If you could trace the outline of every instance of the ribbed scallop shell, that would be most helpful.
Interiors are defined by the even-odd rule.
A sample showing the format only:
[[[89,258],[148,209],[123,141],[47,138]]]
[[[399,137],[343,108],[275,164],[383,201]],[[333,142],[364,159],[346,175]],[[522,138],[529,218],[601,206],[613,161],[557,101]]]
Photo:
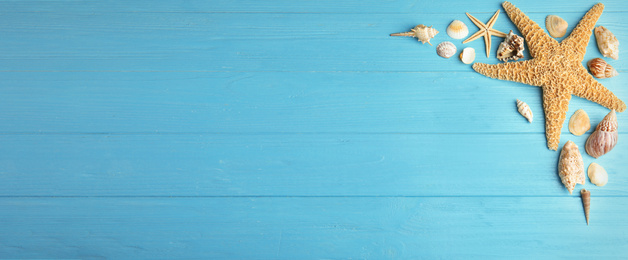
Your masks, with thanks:
[[[523,116],[530,122],[532,122],[533,118],[533,116],[532,112],[529,107],[526,103],[518,99],[517,98],[516,102],[518,110],[519,113]]]
[[[566,34],[567,26],[568,28],[568,23],[563,19],[555,15],[548,15],[546,18],[546,27],[549,33],[552,37],[558,38],[562,37]]]
[[[602,59],[600,58],[594,58],[587,63],[589,69],[591,73],[594,77],[602,79],[607,78],[613,77],[618,75],[618,73],[612,66]]]
[[[607,153],[612,150],[617,143],[618,139],[618,125],[615,111],[613,109],[610,113],[605,116],[601,122],[597,125],[596,129],[588,138],[585,145],[585,149],[588,154],[595,158],[597,158]]]
[[[569,131],[573,134],[577,136],[579,136],[587,132],[591,127],[590,120],[587,113],[584,110],[580,109],[576,111],[575,111],[573,115],[571,117],[569,121]]]
[[[599,51],[601,52],[604,57],[609,57],[616,60],[618,59],[619,50],[618,47],[619,43],[618,40],[611,31],[607,29],[603,26],[600,26],[596,28],[595,27],[594,32]]]
[[[584,166],[582,158],[577,145],[571,141],[567,141],[563,147],[560,154],[558,169],[558,172],[562,182],[568,190],[571,195],[574,189],[576,184],[585,184],[585,179]]]
[[[452,43],[448,41],[447,41],[440,43],[436,48],[437,54],[442,57],[445,58],[449,58],[453,56],[456,52],[457,51],[456,46]]]
[[[475,57],[475,49],[470,47],[466,47],[468,48],[464,48],[461,53],[460,56],[461,61],[465,64],[470,64],[474,61]]]
[[[454,20],[447,28],[447,34],[454,39],[461,39],[467,36],[469,32],[467,27],[462,21],[458,20]]]

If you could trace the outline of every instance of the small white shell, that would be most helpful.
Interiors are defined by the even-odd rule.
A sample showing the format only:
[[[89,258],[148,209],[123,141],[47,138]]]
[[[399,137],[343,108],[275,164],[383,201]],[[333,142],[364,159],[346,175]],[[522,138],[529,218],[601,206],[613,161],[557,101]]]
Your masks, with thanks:
[[[607,184],[608,180],[608,174],[604,168],[598,164],[596,163],[591,163],[588,169],[588,176],[591,182],[597,186],[603,186]]]
[[[457,51],[456,46],[452,43],[448,41],[447,41],[440,43],[436,48],[437,54],[442,57],[445,58],[449,58],[453,56],[456,52]]]
[[[563,19],[555,15],[548,15],[546,18],[546,27],[549,33],[552,37],[558,38],[562,37],[566,34],[567,26],[568,28],[568,23]]]
[[[602,59],[600,58],[594,58],[587,63],[589,69],[591,73],[594,77],[602,79],[607,78],[613,77],[618,75],[618,73],[612,66]]]
[[[618,59],[619,50],[618,47],[619,43],[617,39],[612,32],[611,32],[603,26],[600,26],[596,28],[595,27],[594,32],[599,50],[604,57],[609,57],[616,60]]]
[[[470,64],[474,61],[475,57],[475,49],[470,47],[466,47],[468,48],[464,48],[461,53],[460,56],[461,61],[465,64]]]
[[[469,32],[467,27],[462,21],[458,20],[454,20],[447,28],[447,34],[454,39],[461,39],[467,36]]]
[[[524,102],[518,99],[516,100],[518,111],[522,116],[523,116],[530,122],[532,122],[533,118],[533,115],[528,105]]]
[[[579,136],[585,133],[591,128],[590,121],[590,120],[587,113],[582,109],[577,109],[571,117],[568,124],[569,128],[569,131],[573,134],[577,136]]]

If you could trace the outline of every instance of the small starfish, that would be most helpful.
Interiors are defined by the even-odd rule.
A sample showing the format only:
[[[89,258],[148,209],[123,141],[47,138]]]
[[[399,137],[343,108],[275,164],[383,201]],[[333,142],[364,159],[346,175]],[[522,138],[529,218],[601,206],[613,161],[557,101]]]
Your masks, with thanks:
[[[515,24],[526,40],[533,59],[529,60],[491,65],[487,64],[475,63],[472,68],[479,73],[492,78],[513,81],[535,86],[541,87],[543,92],[543,105],[545,117],[547,145],[552,150],[557,150],[560,139],[561,130],[568,110],[568,105],[572,94],[597,103],[607,108],[622,112],[626,109],[626,104],[591,76],[582,63],[593,27],[602,13],[604,5],[599,3],[592,7],[584,16],[569,36],[560,43],[546,34],[538,25],[512,4],[504,1],[503,6],[511,20]]]
[[[486,49],[486,53],[487,59],[490,55],[491,43],[491,36],[496,36],[504,38],[508,35],[492,28],[498,16],[500,11],[498,9],[496,12],[488,22],[486,25],[468,13],[466,14],[469,18],[476,26],[480,28],[480,30],[471,36],[462,43],[464,44],[470,42],[479,38],[483,36],[485,41]]]

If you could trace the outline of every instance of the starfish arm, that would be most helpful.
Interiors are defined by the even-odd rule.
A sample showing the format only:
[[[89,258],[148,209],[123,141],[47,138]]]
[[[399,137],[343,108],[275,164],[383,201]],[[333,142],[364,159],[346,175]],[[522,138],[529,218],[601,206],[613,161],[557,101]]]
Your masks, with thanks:
[[[547,35],[544,30],[540,28],[538,24],[533,21],[519,9],[513,5],[509,2],[504,2],[502,5],[513,23],[515,24],[527,42],[528,47],[530,53],[532,57],[536,57],[539,52],[545,49],[558,46],[558,42],[554,39]]]
[[[479,20],[468,13],[466,13],[466,14],[471,21],[481,30],[483,30],[487,28],[485,24],[480,21]]]
[[[484,36],[486,52],[487,59],[488,57],[489,59],[491,47],[491,38],[490,40],[491,35],[489,33],[485,33],[487,34]]]
[[[470,42],[477,39],[482,36],[485,32],[483,31],[479,31],[477,32],[468,38],[467,40],[463,41],[463,44]]]
[[[491,30],[489,30],[491,34],[495,36],[504,38],[507,37],[507,34],[500,31],[496,30],[492,28],[489,29]]]
[[[603,11],[605,5],[598,3],[591,8],[583,17],[578,24],[571,33],[561,44],[561,46],[566,46],[563,48],[569,49],[575,52],[578,56],[578,60],[583,60],[589,40],[592,33],[592,30]]]
[[[503,63],[491,65],[489,64],[477,63],[473,64],[473,69],[477,72],[488,77],[493,78],[518,82],[535,86],[541,86],[543,83],[541,79],[537,77],[534,68],[535,60],[529,60],[525,61]]]
[[[584,98],[599,104],[609,109],[615,110],[619,112],[622,112],[626,110],[626,104],[610,91],[597,81],[583,68],[578,75],[575,82],[574,87],[573,94],[579,97]]]
[[[548,148],[552,150],[557,150],[560,140],[562,126],[565,120],[569,102],[571,98],[571,92],[563,90],[563,87],[556,86],[551,83],[543,87],[543,105],[545,116],[546,137]]]
[[[486,25],[487,28],[492,28],[500,12],[500,10],[498,9]]]

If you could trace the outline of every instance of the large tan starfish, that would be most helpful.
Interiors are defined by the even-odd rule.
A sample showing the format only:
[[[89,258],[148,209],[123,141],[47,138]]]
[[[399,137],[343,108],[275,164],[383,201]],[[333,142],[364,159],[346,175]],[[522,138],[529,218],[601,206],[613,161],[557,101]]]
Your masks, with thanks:
[[[468,13],[466,14],[469,18],[480,30],[471,36],[462,43],[464,44],[470,42],[479,38],[483,36],[485,41],[486,53],[488,59],[490,54],[491,44],[491,36],[496,36],[504,38],[508,35],[492,28],[495,23],[500,11],[498,9],[490,20],[485,24],[480,21]]]
[[[582,63],[593,27],[600,16],[604,8],[603,4],[599,3],[592,7],[584,16],[569,36],[560,43],[546,34],[539,26],[512,4],[504,1],[503,6],[511,20],[517,27],[527,42],[529,51],[533,59],[529,60],[491,65],[487,64],[475,63],[472,68],[479,73],[492,78],[513,81],[541,87],[543,92],[543,106],[545,114],[547,146],[553,150],[557,150],[560,139],[561,130],[572,94],[590,100],[610,109],[622,112],[626,109],[626,104],[591,76],[584,67]]]

